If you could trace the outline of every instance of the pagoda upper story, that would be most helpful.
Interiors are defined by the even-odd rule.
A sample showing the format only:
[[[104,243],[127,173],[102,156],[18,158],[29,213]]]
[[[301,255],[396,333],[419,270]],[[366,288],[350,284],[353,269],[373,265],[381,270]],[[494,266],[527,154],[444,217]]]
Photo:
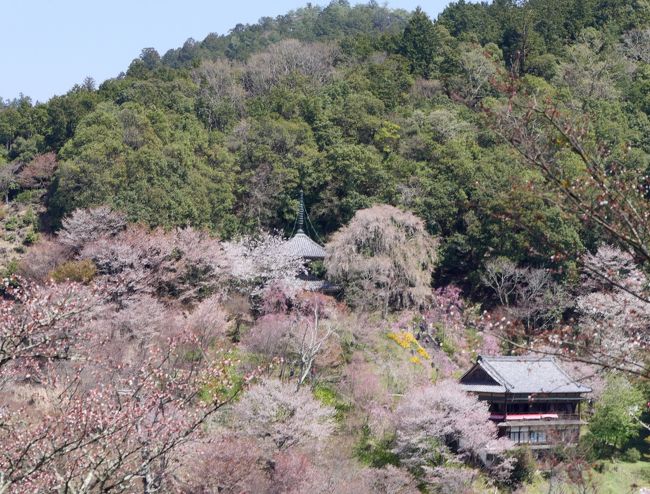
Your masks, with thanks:
[[[326,252],[322,246],[310,238],[304,231],[305,210],[303,194],[301,190],[299,208],[297,220],[297,229],[294,235],[285,243],[284,250],[288,253],[309,261],[322,260],[325,258]]]

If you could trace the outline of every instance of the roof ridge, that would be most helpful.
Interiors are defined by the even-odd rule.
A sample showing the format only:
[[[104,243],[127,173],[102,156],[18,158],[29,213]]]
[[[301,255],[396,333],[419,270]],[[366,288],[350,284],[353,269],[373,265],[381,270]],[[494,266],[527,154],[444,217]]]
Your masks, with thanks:
[[[507,380],[495,369],[484,359],[482,355],[479,355],[477,359],[477,363],[486,370],[486,371],[491,377],[504,386],[506,390],[510,390],[514,388],[514,385]]]
[[[571,383],[575,384],[579,387],[583,387],[590,390],[590,392],[593,391],[591,387],[584,385],[573,378],[554,360],[553,361],[554,363],[557,368]]]
[[[313,243],[321,247],[323,247],[321,244],[316,241],[311,237],[304,231],[302,230],[298,230],[294,235],[287,240],[288,241],[292,241],[290,240],[295,239],[298,237],[304,237],[309,240]]]
[[[535,361],[533,362],[548,361],[555,362],[555,359],[551,356],[535,356],[533,353],[528,355],[508,356],[500,356],[502,355],[495,356],[479,355],[479,357],[485,360],[502,361]]]
[[[590,387],[582,384],[561,367],[553,356],[534,354],[517,356],[493,356],[479,355],[476,363],[493,379],[504,386],[508,392],[516,393],[523,392],[554,392],[583,393],[592,391]]]

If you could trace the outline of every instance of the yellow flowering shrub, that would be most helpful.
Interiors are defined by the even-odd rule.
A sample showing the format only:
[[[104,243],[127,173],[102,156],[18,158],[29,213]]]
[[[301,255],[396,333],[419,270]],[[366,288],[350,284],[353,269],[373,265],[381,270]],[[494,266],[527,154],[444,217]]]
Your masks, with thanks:
[[[419,346],[419,344],[415,338],[412,333],[406,331],[402,332],[394,333],[392,332],[388,334],[388,338],[394,341],[403,348],[406,349],[410,348],[414,344]]]
[[[408,331],[404,331],[400,332],[390,332],[387,336],[401,347],[405,349],[408,349],[417,354],[424,359],[430,360],[431,358],[427,351],[422,347],[412,333]],[[422,362],[417,355],[413,355],[410,359],[410,361],[416,364],[422,364]]]

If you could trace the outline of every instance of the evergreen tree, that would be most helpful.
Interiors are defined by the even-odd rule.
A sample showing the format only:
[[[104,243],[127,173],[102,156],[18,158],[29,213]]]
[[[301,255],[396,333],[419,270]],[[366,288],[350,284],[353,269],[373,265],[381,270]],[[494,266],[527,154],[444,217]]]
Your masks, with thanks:
[[[437,52],[438,42],[434,25],[425,12],[418,7],[412,16],[403,32],[398,52],[409,60],[411,73],[427,78],[431,77],[433,73],[435,56]]]

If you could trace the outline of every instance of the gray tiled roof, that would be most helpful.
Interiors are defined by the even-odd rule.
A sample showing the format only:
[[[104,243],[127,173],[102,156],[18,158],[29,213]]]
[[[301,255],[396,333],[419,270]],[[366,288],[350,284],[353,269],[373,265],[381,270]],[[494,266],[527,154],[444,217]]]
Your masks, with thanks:
[[[463,384],[463,388],[469,391],[482,392],[489,392],[495,390],[494,392],[523,393],[584,393],[591,392],[590,388],[575,381],[563,370],[559,366],[552,357],[533,355],[526,356],[479,356],[476,365],[480,366],[490,377],[496,381],[495,385],[483,384]],[[490,390],[469,389],[477,387],[489,387]],[[498,387],[502,391],[496,391]]]
[[[462,389],[469,392],[486,393],[506,393],[506,387],[499,384],[495,385],[481,384],[469,384],[461,383]]]
[[[314,241],[301,230],[297,230],[299,231],[289,240],[285,244],[284,248],[289,254],[308,259],[324,259],[325,255],[325,249]]]

